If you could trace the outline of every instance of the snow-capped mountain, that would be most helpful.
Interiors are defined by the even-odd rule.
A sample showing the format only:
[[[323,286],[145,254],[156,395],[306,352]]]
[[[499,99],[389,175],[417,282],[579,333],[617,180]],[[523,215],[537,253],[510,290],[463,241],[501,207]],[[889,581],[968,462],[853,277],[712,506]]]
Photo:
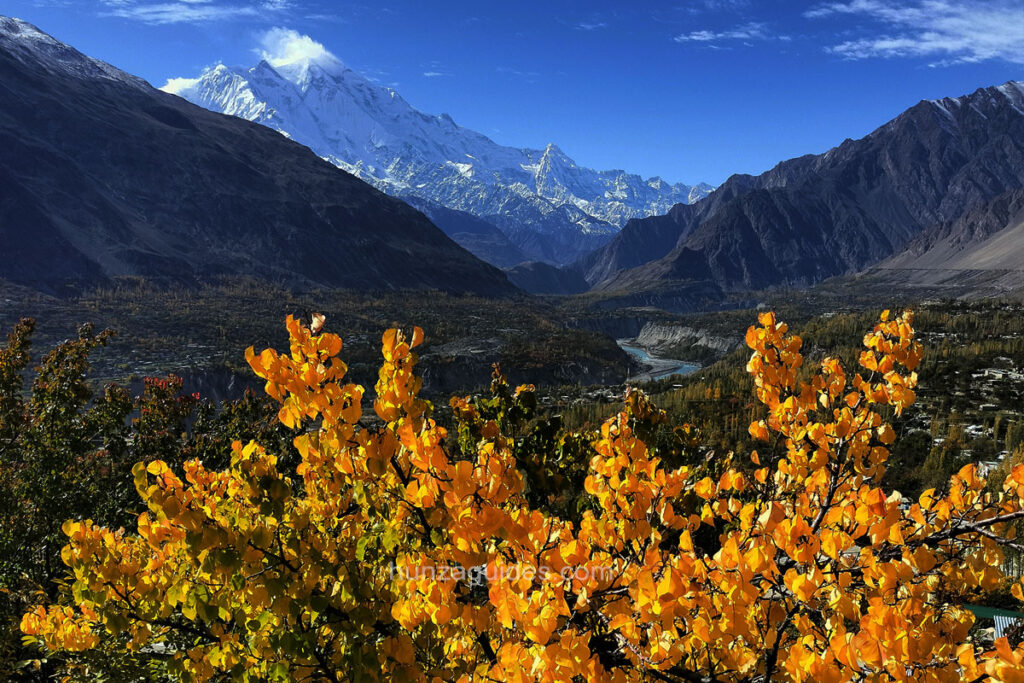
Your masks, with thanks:
[[[52,294],[74,294],[113,284],[121,277],[144,277],[148,282],[186,286],[241,277],[294,286],[372,290],[417,289],[506,296],[516,292],[503,272],[466,252],[415,209],[322,160],[307,148],[252,122],[210,112],[78,51],[21,20],[0,16],[0,275],[0,280]],[[490,235],[470,224],[464,229],[484,244]]]
[[[714,189],[707,185],[670,184],[657,177],[648,179],[622,171],[597,171],[579,166],[552,143],[542,150],[501,146],[480,133],[459,126],[447,115],[431,116],[417,110],[393,90],[376,84],[349,69],[327,52],[288,61],[263,59],[253,68],[212,67],[194,79],[172,79],[163,89],[209,109],[262,123],[313,149],[319,155],[392,195],[421,198],[448,208],[471,213],[499,227],[529,257],[554,263],[565,263],[604,243],[632,218],[666,213],[674,204],[694,202]]]

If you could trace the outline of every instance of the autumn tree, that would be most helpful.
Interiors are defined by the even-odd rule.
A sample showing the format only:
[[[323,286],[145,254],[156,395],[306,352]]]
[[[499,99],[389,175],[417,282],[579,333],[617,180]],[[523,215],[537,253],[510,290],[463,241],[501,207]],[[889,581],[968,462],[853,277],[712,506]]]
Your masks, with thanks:
[[[140,396],[135,396],[126,388],[111,383],[97,392],[89,375],[91,354],[107,343],[112,333],[82,326],[77,335],[33,358],[34,321],[26,318],[14,326],[0,352],[0,679],[9,680],[18,676],[44,678],[52,674],[59,656],[37,670],[24,665],[39,653],[22,647],[21,617],[41,596],[56,599],[67,570],[60,556],[67,539],[60,528],[68,520],[89,518],[113,527],[134,523],[143,506],[132,484],[132,465],[157,460],[179,466],[185,459],[200,458],[213,465],[227,466],[231,441],[240,438],[258,438],[273,445],[297,465],[288,430],[278,422],[265,397],[252,395],[218,407],[182,392],[181,378],[145,378]],[[140,663],[121,656],[122,646],[111,637],[104,639],[105,653],[91,652],[86,659],[116,678],[126,678],[127,671],[146,670]]]
[[[990,494],[972,466],[965,467],[944,487],[908,501],[879,487],[895,432],[887,420],[913,403],[921,354],[909,313],[893,318],[886,312],[867,335],[857,370],[828,357],[815,368],[802,367],[801,341],[768,312],[747,333],[750,372],[765,415],[749,427],[761,446],[741,468],[738,456],[710,464],[685,456],[689,431],[675,432],[678,448],[647,445],[664,435],[664,415],[641,392],[628,392],[625,410],[605,421],[589,446],[583,505],[565,513],[531,488],[546,474],[524,451],[514,410],[529,408],[529,387],[495,389],[496,403],[456,398],[457,435],[437,425],[413,369],[423,332],[386,331],[373,415],[363,415],[363,388],[346,382],[339,336],[314,332],[289,317],[290,353],[247,351],[248,361],[279,405],[280,423],[299,431],[293,442],[302,460],[291,477],[274,454],[255,441],[234,443],[229,467],[218,470],[191,459],[178,471],[161,460],[135,466],[135,486],[146,506],[133,532],[69,520],[63,558],[73,576],[59,603],[27,612],[21,628],[50,652],[87,653],[104,634],[117,634],[131,650],[161,653],[181,680],[769,681],[1024,681],[1024,651],[1001,639],[989,645],[970,638],[973,616],[960,603],[965,592],[999,583],[1002,547],[1017,547],[1009,528],[1024,515],[1024,466],[1012,469],[999,492]]]

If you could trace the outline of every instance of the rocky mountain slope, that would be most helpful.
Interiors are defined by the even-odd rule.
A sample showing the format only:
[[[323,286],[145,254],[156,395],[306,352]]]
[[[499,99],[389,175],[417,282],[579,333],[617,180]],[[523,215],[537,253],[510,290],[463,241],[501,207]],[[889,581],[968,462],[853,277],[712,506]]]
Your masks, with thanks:
[[[309,146],[319,155],[394,196],[416,196],[440,206],[472,214],[499,227],[528,258],[562,265],[607,242],[630,219],[663,213],[677,203],[693,202],[713,189],[707,185],[670,184],[657,177],[647,179],[622,171],[597,171],[579,166],[553,143],[542,149],[519,149],[500,145],[481,134],[459,126],[447,115],[431,116],[414,109],[396,91],[376,84],[349,69],[329,53],[284,61],[264,59],[252,68],[215,66],[194,79],[172,79],[164,88],[206,108],[259,122]],[[486,249],[475,253],[486,259],[494,255]]]
[[[980,205],[953,221],[940,224],[918,236],[899,254],[880,263],[877,268],[900,270],[1024,270],[1024,189],[1016,189]]]
[[[529,261],[518,265],[505,271],[511,282],[524,291],[534,294],[545,294],[568,295],[586,292],[590,287],[580,274],[571,269],[559,268],[543,262]]]
[[[999,297],[1024,292],[1024,188],[1007,193],[968,212],[956,220],[940,224],[926,231],[910,242],[905,250],[861,274],[855,279],[860,286],[873,281],[904,289],[914,289],[935,296],[968,297]]]
[[[457,243],[481,259],[501,268],[509,268],[529,260],[526,254],[520,249],[495,225],[467,212],[449,208],[420,197],[412,195],[404,195],[400,197],[411,206],[422,212],[436,225]]]
[[[0,262],[0,278],[52,292],[91,286],[117,276],[138,275],[157,280],[192,282],[240,274],[290,284],[369,289],[410,287],[502,294],[514,291],[503,273],[466,252],[417,211],[317,157],[309,149],[257,124],[207,111],[77,51],[19,20],[0,17],[0,238],[5,256]]]
[[[916,237],[938,225],[954,222],[966,213],[1024,186],[1024,83],[1012,82],[955,98],[921,102],[861,140],[849,140],[821,155],[810,155],[786,161],[760,176],[733,176],[710,196],[694,205],[675,206],[667,215],[630,222],[610,244],[578,262],[576,267],[596,289],[644,292],[712,286],[722,291],[742,291],[782,285],[805,286],[835,275],[857,272],[902,251]]]

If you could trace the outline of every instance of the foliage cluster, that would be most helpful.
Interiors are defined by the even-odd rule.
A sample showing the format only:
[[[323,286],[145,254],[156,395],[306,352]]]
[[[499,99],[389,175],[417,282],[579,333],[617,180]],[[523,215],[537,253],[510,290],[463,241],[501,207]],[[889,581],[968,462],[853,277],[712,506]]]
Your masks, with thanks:
[[[26,608],[39,599],[55,600],[67,569],[59,555],[67,539],[61,528],[65,520],[88,518],[115,528],[134,524],[141,506],[130,475],[135,463],[159,460],[179,466],[187,459],[199,458],[213,466],[226,466],[232,441],[256,438],[278,450],[293,467],[298,463],[286,428],[280,425],[268,399],[251,394],[220,409],[194,395],[181,395],[181,378],[146,379],[141,396],[132,397],[126,388],[112,384],[96,395],[87,379],[90,353],[111,340],[110,331],[96,333],[90,325],[81,328],[76,338],[64,341],[43,356],[32,371],[32,345],[35,323],[27,318],[15,325],[0,353],[0,679],[30,673],[17,665],[36,656],[21,646],[20,619]],[[51,661],[38,675],[44,676],[60,663]],[[106,667],[119,658],[108,658]]]
[[[198,460],[141,462],[133,468],[134,485],[145,506],[132,533],[88,520],[68,520],[63,558],[73,577],[56,603],[26,612],[21,628],[48,651],[62,653],[72,671],[111,640],[140,659],[156,659],[183,680],[250,680],[765,681],[1023,681],[1024,649],[1000,638],[991,646],[969,638],[974,618],[960,603],[972,590],[998,587],[1004,547],[1015,547],[1012,523],[1024,517],[1024,465],[1009,470],[998,493],[988,491],[972,465],[962,468],[942,491],[928,490],[912,501],[879,487],[896,433],[890,421],[914,403],[921,349],[908,314],[894,318],[885,312],[851,363],[829,356],[805,368],[801,339],[769,313],[747,331],[748,368],[762,413],[747,428],[758,447],[745,458],[723,456],[710,463],[694,455],[698,433],[686,425],[670,430],[666,414],[640,392],[628,393],[625,408],[582,439],[535,415],[531,386],[511,388],[498,373],[488,398],[455,398],[452,432],[437,424],[414,371],[423,332],[386,331],[372,416],[363,416],[363,387],[347,381],[339,337],[288,320],[289,352],[248,350],[248,363],[264,381],[302,461],[291,471],[265,442],[237,440],[223,469]],[[544,489],[580,483],[586,494],[577,506]],[[1024,601],[1019,582],[1012,596]]]

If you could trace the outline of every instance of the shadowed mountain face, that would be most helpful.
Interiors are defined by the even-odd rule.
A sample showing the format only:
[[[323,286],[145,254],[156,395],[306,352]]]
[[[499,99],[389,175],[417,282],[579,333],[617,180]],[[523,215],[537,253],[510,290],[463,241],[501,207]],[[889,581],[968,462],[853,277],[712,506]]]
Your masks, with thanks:
[[[517,248],[498,227],[470,213],[449,208],[415,195],[403,195],[400,197],[411,206],[422,212],[437,226],[457,243],[482,260],[500,268],[508,268],[528,260],[527,255]]]
[[[908,244],[907,248],[857,276],[825,284],[836,287],[847,281],[849,287],[882,289],[886,287],[917,291],[923,296],[963,297],[969,298],[1010,296],[1024,291],[1024,189],[1018,189],[1002,195],[967,212],[956,220],[939,224],[923,232]]]
[[[134,275],[186,284],[227,274],[266,278],[292,285],[359,288],[431,288],[499,295],[515,291],[502,273],[466,252],[417,211],[317,157],[309,150],[260,125],[204,110],[62,44],[24,22],[0,17],[0,240],[4,250],[0,278],[52,292],[87,287],[117,276]]]
[[[1012,190],[1024,187],[1024,84],[1015,82],[979,90],[969,96],[922,102],[859,141],[848,140],[825,154],[787,160],[761,176],[734,176],[697,205],[677,205],[667,215],[630,222],[610,244],[578,262],[576,266],[597,289],[641,292],[710,284],[726,292],[784,285],[805,286],[832,276],[859,271],[901,251],[916,236],[936,225],[950,222]]]
[[[909,243],[904,251],[878,264],[877,268],[898,270],[904,269],[939,270],[1010,270],[1024,271],[1024,189],[1017,189],[1004,194],[967,212],[954,221],[939,224],[921,234]]]
[[[545,263],[532,261],[519,264],[506,271],[511,282],[524,291],[533,294],[544,294],[567,295],[583,293],[589,289],[588,283],[574,270],[555,267]]]

